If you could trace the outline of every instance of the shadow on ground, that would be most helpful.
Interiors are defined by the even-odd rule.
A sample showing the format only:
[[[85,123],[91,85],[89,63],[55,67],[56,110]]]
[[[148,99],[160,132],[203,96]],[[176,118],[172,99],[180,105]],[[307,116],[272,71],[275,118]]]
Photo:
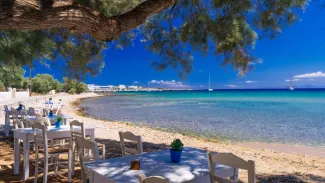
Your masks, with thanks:
[[[12,183],[24,182],[22,179],[22,175],[13,175],[13,138],[4,138],[2,134],[0,134],[0,182],[14,182]],[[257,174],[257,182],[266,183],[294,183],[317,182],[325,182],[325,176],[323,177],[313,175],[309,174],[300,174],[299,173],[295,174],[271,175],[265,174]],[[105,144],[106,148],[106,158],[112,158],[121,156],[120,144],[119,141],[112,140],[106,139],[96,139],[96,141],[100,143]],[[169,147],[165,144],[156,144],[144,142],[143,144],[143,148],[145,152],[150,152],[166,149]],[[67,169],[61,169],[58,176],[49,176],[48,182],[67,182]],[[30,183],[34,181],[34,167],[33,163],[34,155],[32,152],[30,156],[31,160],[30,167],[30,178],[26,182]],[[81,182],[80,169],[78,165],[76,169],[75,175],[72,182]],[[127,142],[125,146],[131,147],[135,147],[135,144]],[[42,182],[42,175],[40,175],[38,181],[38,182]],[[22,163],[21,168],[20,172],[22,172]],[[246,182],[246,180],[243,181]]]

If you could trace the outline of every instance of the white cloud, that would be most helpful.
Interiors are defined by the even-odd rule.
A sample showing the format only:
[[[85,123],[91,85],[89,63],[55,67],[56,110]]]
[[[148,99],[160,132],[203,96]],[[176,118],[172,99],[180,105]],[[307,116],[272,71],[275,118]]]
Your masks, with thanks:
[[[292,79],[291,81],[294,82],[300,81],[300,79]],[[284,80],[287,82],[290,82],[290,80],[291,79]]]
[[[200,72],[200,73],[204,71],[202,70],[197,71]]]
[[[133,81],[132,84],[139,84],[141,82],[137,81]]]
[[[296,75],[292,78],[300,79],[305,78],[316,78],[325,77],[325,73],[322,73],[321,71],[317,71],[319,72],[308,73],[300,75]]]
[[[227,85],[223,85],[230,88],[238,88],[240,86],[237,85],[229,84]]]
[[[246,80],[248,81],[244,81],[249,84],[256,83],[259,81],[254,81]]]
[[[174,80],[169,81],[159,80],[152,80],[147,83],[149,84],[153,84],[167,87],[176,88],[189,88],[190,86],[185,84],[182,82],[178,82]]]

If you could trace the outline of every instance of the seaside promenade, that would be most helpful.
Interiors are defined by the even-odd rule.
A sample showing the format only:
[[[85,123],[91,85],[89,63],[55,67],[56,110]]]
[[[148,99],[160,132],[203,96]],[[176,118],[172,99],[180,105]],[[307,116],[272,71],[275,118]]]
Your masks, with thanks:
[[[186,146],[212,151],[221,152],[230,152],[247,160],[251,159],[256,162],[257,182],[269,182],[283,180],[279,182],[325,182],[325,158],[320,156],[322,154],[309,154],[303,152],[281,151],[284,147],[277,149],[271,149],[272,145],[261,148],[252,146],[252,145],[233,142],[222,141],[216,142],[187,136],[177,133],[173,133],[135,126],[130,123],[110,122],[104,120],[96,119],[86,116],[80,116],[80,109],[77,105],[79,99],[90,97],[97,97],[100,95],[93,93],[88,93],[84,94],[76,95],[59,94],[53,96],[54,100],[61,98],[64,102],[64,106],[63,113],[71,115],[76,119],[85,123],[85,126],[95,128],[96,137],[96,141],[106,145],[106,158],[116,157],[120,156],[120,147],[118,133],[120,131],[131,131],[142,136],[143,140],[144,151],[147,152],[167,149],[169,144],[173,139],[177,138],[181,139]],[[0,182],[22,182],[21,176],[13,176],[13,156],[12,139],[1,136],[0,144]],[[66,182],[66,171],[62,170],[58,177],[49,178],[55,182]],[[33,99],[24,101],[24,104],[33,106],[34,98]],[[239,178],[246,181],[246,173],[240,173]],[[77,173],[74,182],[80,182],[80,174]],[[0,126],[4,124],[4,117],[2,113],[1,116]],[[304,147],[296,147],[295,151],[299,151],[304,149]],[[32,177],[26,182],[32,182]],[[32,175],[34,170],[30,170]],[[35,157],[31,154],[31,158]],[[18,105],[14,103],[13,106]]]

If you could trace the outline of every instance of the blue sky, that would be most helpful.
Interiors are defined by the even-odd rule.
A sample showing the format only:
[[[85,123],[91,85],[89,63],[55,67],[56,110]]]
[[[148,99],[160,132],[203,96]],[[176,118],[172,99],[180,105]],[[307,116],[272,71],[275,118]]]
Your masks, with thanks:
[[[294,87],[325,87],[325,22],[324,20],[325,10],[322,6],[320,1],[313,1],[307,8],[305,12],[300,16],[301,20],[292,25],[283,29],[282,34],[278,36],[273,40],[266,39],[258,41],[253,54],[264,61],[260,64],[256,64],[253,70],[248,72],[244,77],[238,76],[238,72],[230,66],[225,67],[221,67],[221,63],[215,55],[202,56],[201,53],[194,53],[194,69],[190,75],[185,79],[179,79],[177,70],[169,69],[165,71],[157,71],[150,66],[150,60],[155,56],[145,49],[143,44],[139,42],[135,42],[134,46],[129,47],[122,50],[107,49],[105,61],[106,66],[101,74],[96,77],[86,77],[84,82],[91,84],[106,85],[110,84],[115,85],[121,84],[132,85],[139,85],[147,87],[172,87],[181,88],[188,87],[198,89],[208,88],[209,73],[211,76],[211,84],[212,88],[224,89],[237,88],[279,88],[288,87],[289,83],[287,80],[292,74]],[[57,79],[62,80],[63,72],[55,68],[49,69],[42,66],[38,65],[33,73],[48,73],[54,75]],[[30,74],[27,71],[26,75]]]

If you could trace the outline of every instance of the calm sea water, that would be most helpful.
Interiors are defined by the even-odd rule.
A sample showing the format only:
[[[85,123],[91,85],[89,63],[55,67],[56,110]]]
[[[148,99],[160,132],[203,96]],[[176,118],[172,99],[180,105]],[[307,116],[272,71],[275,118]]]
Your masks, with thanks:
[[[143,125],[173,131],[198,135],[203,137],[228,139],[238,141],[250,141],[284,143],[325,147],[325,90],[297,90],[293,91],[285,90],[225,90],[209,92],[207,91],[175,91],[153,92],[129,92],[115,93],[117,96],[109,96],[97,98],[91,98],[84,100],[81,104],[90,115],[111,120],[131,122],[138,125]]]

